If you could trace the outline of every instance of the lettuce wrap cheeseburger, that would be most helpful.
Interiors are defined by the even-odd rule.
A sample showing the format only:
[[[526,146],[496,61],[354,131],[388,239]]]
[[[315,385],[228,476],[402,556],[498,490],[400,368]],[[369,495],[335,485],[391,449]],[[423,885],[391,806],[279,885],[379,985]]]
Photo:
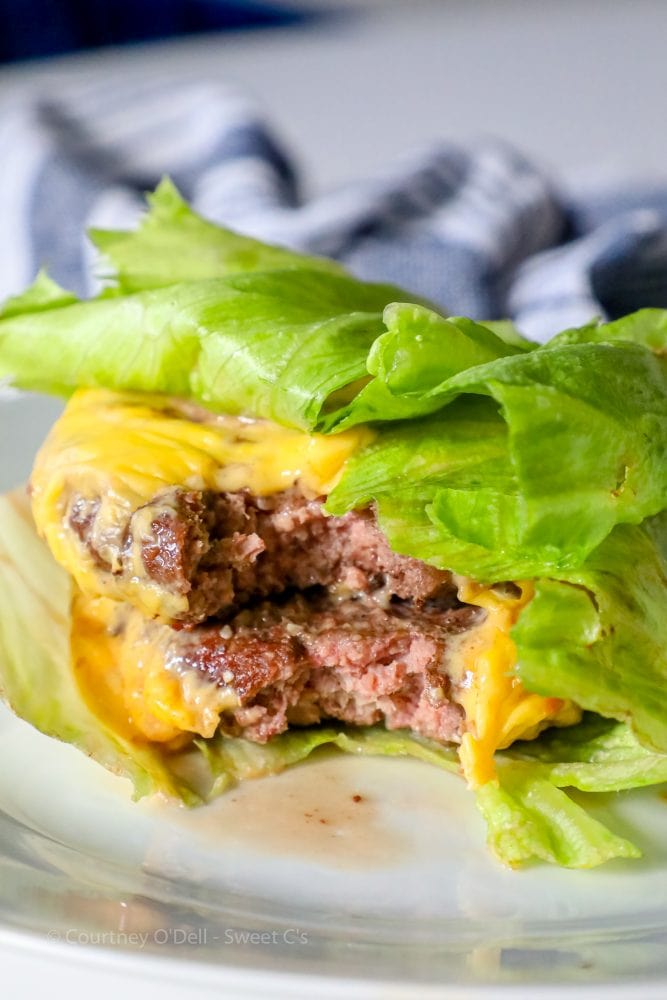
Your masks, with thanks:
[[[395,287],[358,282],[335,263],[268,246],[217,227],[193,213],[169,182],[162,182],[137,232],[92,232],[111,273],[107,288],[95,298],[81,302],[42,273],[27,292],[6,302],[0,314],[0,377],[15,387],[63,395],[68,401],[36,459],[27,491],[5,497],[0,504],[0,690],[14,711],[47,734],[68,741],[133,782],[137,797],[159,792],[196,806],[242,779],[275,773],[327,743],[352,753],[410,755],[463,776],[487,822],[491,849],[509,866],[535,859],[584,868],[640,851],[588,814],[566,791],[607,792],[667,781],[667,313],[653,309],[563,332],[541,347],[524,339],[508,324],[442,316]]]

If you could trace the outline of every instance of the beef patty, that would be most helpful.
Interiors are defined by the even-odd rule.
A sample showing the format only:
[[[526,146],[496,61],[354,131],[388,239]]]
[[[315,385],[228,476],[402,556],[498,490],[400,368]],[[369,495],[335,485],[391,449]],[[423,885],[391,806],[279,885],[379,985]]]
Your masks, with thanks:
[[[459,740],[463,714],[450,678],[448,656],[456,636],[479,622],[485,613],[478,608],[458,604],[446,588],[420,604],[395,598],[382,605],[369,595],[340,599],[318,587],[306,593],[259,604],[235,614],[225,625],[207,623],[188,630],[176,630],[156,621],[143,621],[139,639],[127,616],[124,625],[134,647],[147,642],[153,652],[158,649],[162,667],[182,680],[193,698],[206,699],[212,685],[233,696],[231,706],[221,712],[220,727],[224,732],[262,743],[293,725],[309,725],[328,718],[365,726],[383,721],[390,728],[408,728],[424,736],[443,741]],[[136,627],[139,612],[127,610]],[[193,675],[201,679],[204,685],[191,686]]]
[[[97,565],[97,575],[109,595],[134,602],[136,581],[149,585],[156,599],[157,617],[179,627],[191,626],[213,617],[226,617],[253,600],[279,594],[290,588],[302,590],[315,586],[341,587],[352,593],[381,593],[421,603],[437,592],[452,587],[450,574],[420,561],[392,552],[371,511],[352,512],[340,518],[325,515],[322,499],[308,499],[295,489],[267,497],[252,496],[249,492],[221,493],[173,488],[132,512],[124,523],[115,522],[113,534],[109,533],[107,520],[100,514],[100,501],[72,497],[65,522]],[[174,594],[182,598],[183,609],[174,615],[164,612]]]

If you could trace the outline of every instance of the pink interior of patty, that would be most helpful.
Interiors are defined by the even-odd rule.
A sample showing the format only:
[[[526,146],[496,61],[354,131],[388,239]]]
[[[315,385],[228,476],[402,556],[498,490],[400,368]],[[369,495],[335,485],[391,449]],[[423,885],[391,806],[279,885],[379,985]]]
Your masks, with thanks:
[[[453,636],[471,627],[481,614],[478,609],[453,604],[448,592],[421,605],[405,600],[391,601],[382,607],[369,595],[340,600],[320,591],[306,597],[300,594],[280,603],[266,603],[239,613],[224,626],[202,625],[189,632],[172,630],[165,659],[169,669],[179,671],[194,670],[218,684],[234,688],[241,700],[241,706],[221,719],[223,730],[261,743],[292,725],[307,725],[329,718],[362,725],[384,722],[389,728],[409,728],[430,738],[446,741],[459,739],[462,711],[451,699],[451,687],[447,671],[448,646]]]

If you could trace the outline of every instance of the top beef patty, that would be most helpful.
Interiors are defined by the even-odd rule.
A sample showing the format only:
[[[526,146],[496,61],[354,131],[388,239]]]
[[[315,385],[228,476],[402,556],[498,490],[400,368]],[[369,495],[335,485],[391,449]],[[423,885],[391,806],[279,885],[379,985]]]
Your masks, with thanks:
[[[154,616],[177,627],[191,626],[210,618],[225,618],[254,600],[315,586],[337,588],[343,592],[410,599],[419,604],[444,588],[454,590],[449,574],[412,558],[397,555],[390,548],[371,511],[352,512],[340,518],[325,515],[322,499],[308,499],[296,488],[266,497],[257,497],[246,491],[223,493],[172,488],[130,513],[123,523],[116,522],[110,534],[107,519],[100,517],[100,500],[72,495],[65,519],[65,529],[73,534],[96,569],[96,590],[137,604],[136,595],[150,589]]]

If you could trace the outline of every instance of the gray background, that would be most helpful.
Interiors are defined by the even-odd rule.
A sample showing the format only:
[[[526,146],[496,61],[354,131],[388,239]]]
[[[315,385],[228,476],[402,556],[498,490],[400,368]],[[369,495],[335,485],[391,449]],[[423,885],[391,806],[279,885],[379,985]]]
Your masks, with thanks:
[[[487,134],[502,136],[556,170],[597,176],[625,171],[650,178],[667,172],[667,131],[664,112],[667,87],[667,3],[662,0],[459,0],[359,3],[341,0],[352,16],[311,28],[237,34],[101,52],[0,70],[0,97],[38,85],[53,88],[66,81],[107,75],[111,85],[115,73],[143,75],[174,68],[233,82],[257,97],[297,156],[312,189],[328,188],[350,177],[372,172],[403,152],[437,139],[465,140]]]

